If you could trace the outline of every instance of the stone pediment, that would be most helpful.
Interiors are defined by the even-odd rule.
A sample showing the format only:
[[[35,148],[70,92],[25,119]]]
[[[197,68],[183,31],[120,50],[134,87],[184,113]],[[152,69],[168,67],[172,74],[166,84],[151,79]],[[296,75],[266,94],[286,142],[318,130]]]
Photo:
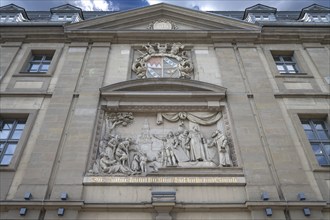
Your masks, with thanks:
[[[127,110],[136,109],[143,111],[153,109],[172,110],[177,107],[181,109],[200,109],[204,110],[211,109],[218,110],[220,107],[220,102],[225,99],[226,92],[226,88],[212,84],[193,80],[170,78],[159,78],[153,79],[141,79],[125,81],[100,88],[102,100],[102,106],[112,110],[124,109]]]
[[[260,27],[254,24],[220,15],[194,10],[162,3],[159,4],[137,9],[124,12],[120,12],[84,21],[74,24],[69,24],[65,26],[66,32],[75,31],[87,31],[85,30],[94,31],[136,31],[147,30],[156,32],[157,31],[185,30],[200,31],[235,30],[260,30]]]
[[[137,93],[141,94],[145,92],[152,95],[152,92],[158,93],[162,93],[167,94],[179,92],[184,94],[185,92],[192,93],[199,93],[210,94],[225,95],[226,91],[226,88],[216,85],[199,81],[193,80],[182,79],[172,78],[156,78],[152,79],[143,79],[131,80],[118,83],[110,85],[100,88],[101,95],[112,94],[122,94]]]

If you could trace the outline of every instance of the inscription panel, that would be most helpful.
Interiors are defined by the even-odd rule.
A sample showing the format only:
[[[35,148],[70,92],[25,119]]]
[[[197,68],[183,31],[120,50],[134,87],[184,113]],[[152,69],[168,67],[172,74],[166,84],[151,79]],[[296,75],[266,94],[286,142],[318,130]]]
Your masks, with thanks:
[[[125,177],[117,176],[119,177],[113,176],[86,176],[83,181],[84,185],[205,185],[245,185],[246,181],[244,177]]]

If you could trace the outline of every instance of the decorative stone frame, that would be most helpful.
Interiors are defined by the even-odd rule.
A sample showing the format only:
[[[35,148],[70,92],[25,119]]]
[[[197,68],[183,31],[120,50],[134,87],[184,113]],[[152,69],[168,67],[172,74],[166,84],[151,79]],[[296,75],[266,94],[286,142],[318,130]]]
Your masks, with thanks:
[[[228,139],[233,167],[218,170],[212,169],[208,175],[231,174],[235,173],[242,176],[238,155],[235,151],[235,146],[233,134],[231,129],[229,115],[227,109],[227,105],[225,101],[225,88],[207,83],[199,82],[193,80],[175,79],[166,79],[144,79],[134,80],[118,83],[101,88],[101,96],[100,109],[98,113],[97,121],[95,126],[94,143],[91,149],[89,163],[87,169],[88,175],[91,175],[90,171],[92,170],[94,162],[97,158],[99,144],[101,140],[105,112],[133,112],[133,114],[149,113],[154,114],[156,119],[156,113],[161,112],[174,112],[187,111],[191,112],[198,111],[213,112],[218,111],[222,112],[222,121],[221,125]],[[207,174],[201,169],[193,169],[184,170],[181,168],[177,168],[177,174],[202,175]],[[162,90],[167,86],[171,87],[175,91]],[[182,91],[178,91],[174,88],[181,88]],[[189,87],[190,91],[186,91]],[[164,102],[161,101],[164,97]]]
[[[302,109],[290,109],[289,113],[292,119],[293,124],[296,130],[297,134],[306,156],[313,171],[329,172],[329,167],[323,167],[319,165],[317,159],[316,159],[313,151],[309,141],[306,135],[301,123],[301,119],[319,119],[326,120],[327,123],[330,124],[329,114],[329,110],[322,110]]]
[[[22,134],[17,145],[14,155],[12,159],[12,160],[8,166],[0,166],[0,171],[15,171],[17,167],[21,157],[24,150],[25,145],[27,144],[28,138],[32,129],[34,123],[37,116],[37,114],[38,110],[24,109],[17,110],[7,109],[1,109],[0,113],[0,117],[3,118],[26,118],[26,123]]]

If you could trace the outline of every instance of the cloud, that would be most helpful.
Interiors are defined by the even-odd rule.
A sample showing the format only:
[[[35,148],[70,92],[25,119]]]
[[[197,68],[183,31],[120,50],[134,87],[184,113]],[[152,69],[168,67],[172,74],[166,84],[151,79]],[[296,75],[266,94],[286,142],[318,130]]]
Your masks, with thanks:
[[[72,4],[80,8],[85,11],[112,11],[114,10],[112,1],[102,0],[73,0]]]

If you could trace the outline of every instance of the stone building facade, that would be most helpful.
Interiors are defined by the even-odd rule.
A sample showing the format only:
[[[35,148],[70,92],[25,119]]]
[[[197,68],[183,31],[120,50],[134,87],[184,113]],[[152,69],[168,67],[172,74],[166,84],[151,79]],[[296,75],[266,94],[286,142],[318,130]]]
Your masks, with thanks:
[[[165,4],[160,4],[123,12],[84,12],[70,4],[53,8],[48,12],[27,12],[18,6],[12,4],[0,8],[0,57],[0,121],[1,125],[0,154],[0,219],[101,219],[176,220],[199,219],[222,220],[273,219],[279,220],[330,219],[329,192],[330,187],[329,94],[330,9],[314,4],[299,11],[279,12],[274,8],[258,4],[240,12],[203,12]]]

